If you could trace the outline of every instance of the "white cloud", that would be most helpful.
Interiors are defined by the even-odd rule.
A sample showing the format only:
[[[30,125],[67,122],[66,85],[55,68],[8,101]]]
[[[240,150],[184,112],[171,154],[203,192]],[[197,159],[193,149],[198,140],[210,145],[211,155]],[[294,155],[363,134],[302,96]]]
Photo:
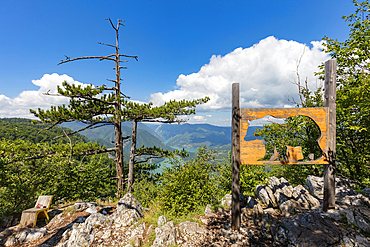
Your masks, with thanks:
[[[203,116],[201,116],[197,115],[199,116],[194,116],[189,119],[192,120],[199,122],[205,121],[207,119]]]
[[[52,74],[44,74],[42,78],[37,80],[32,80],[33,84],[40,87],[38,91],[32,90],[28,91],[24,91],[14,98],[10,98],[4,95],[0,95],[0,117],[15,117],[34,118],[33,114],[30,114],[29,109],[37,110],[39,108],[45,109],[49,109],[51,105],[55,105],[68,104],[68,98],[59,96],[49,96],[43,94],[48,92],[52,94],[57,93],[57,85],[61,86],[62,82],[66,81],[71,84],[82,85],[86,85],[74,80],[74,79],[66,74],[60,75],[54,73]]]
[[[330,57],[321,50],[322,46],[322,42],[316,41],[311,42],[312,48],[295,41],[279,40],[271,36],[248,48],[238,48],[224,56],[216,55],[212,56],[209,63],[204,65],[198,72],[187,75],[182,74],[178,77],[175,90],[164,93],[159,92],[151,95],[151,100],[154,104],[158,105],[171,99],[194,99],[208,96],[212,99],[204,105],[196,107],[197,109],[205,111],[214,110],[229,110],[231,106],[231,83],[240,83],[240,102],[242,107],[285,107],[283,106],[290,103],[287,100],[288,96],[298,100],[297,91],[297,86],[292,83],[296,78],[296,69],[298,59],[303,55],[299,68],[299,72],[302,82],[307,77],[311,86],[317,79],[313,76],[315,71],[318,71],[317,66]]]

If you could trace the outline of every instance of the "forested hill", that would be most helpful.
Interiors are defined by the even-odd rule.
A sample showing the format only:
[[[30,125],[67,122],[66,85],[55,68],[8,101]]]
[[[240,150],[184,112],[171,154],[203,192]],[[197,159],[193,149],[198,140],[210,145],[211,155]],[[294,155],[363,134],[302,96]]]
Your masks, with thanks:
[[[80,133],[87,137],[90,141],[99,143],[106,146],[107,148],[114,147],[114,143],[115,138],[113,126],[103,126],[98,128],[86,130],[81,132]],[[139,148],[143,146],[147,147],[151,147],[155,146],[167,150],[174,150],[163,143],[159,138],[157,134],[143,123],[138,123],[137,148]],[[61,126],[68,128],[72,130],[77,130],[86,126],[83,123],[75,122],[62,123]],[[124,122],[121,127],[123,136],[130,136],[132,131],[132,122]],[[124,143],[123,155],[125,160],[128,161],[130,149],[131,141]]]
[[[225,126],[216,126],[208,124],[189,124],[185,123],[180,125],[174,124],[163,124],[158,126],[155,131],[162,139],[168,146],[186,148],[196,148],[202,145],[206,145],[211,148],[216,147],[226,146],[230,146],[231,142],[231,127]],[[253,135],[256,130],[262,126],[249,126],[247,134],[245,140],[262,139],[261,137],[254,137]]]
[[[3,138],[13,141],[19,139],[32,142],[33,143],[47,142],[51,144],[60,142],[65,143],[70,141],[66,138],[61,138],[53,139],[56,137],[64,134],[64,131],[69,132],[71,131],[69,129],[58,126],[56,126],[48,130],[42,130],[50,125],[41,124],[43,123],[39,122],[35,124],[32,123],[32,120],[28,119],[20,118],[0,118],[0,139]],[[89,140],[84,136],[77,133],[77,134],[70,136],[72,142],[88,142]]]

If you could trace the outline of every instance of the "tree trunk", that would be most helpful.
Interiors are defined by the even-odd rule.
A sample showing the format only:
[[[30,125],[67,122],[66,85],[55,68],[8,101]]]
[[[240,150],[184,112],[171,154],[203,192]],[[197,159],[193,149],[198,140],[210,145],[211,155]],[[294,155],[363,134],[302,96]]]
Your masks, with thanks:
[[[117,192],[116,197],[119,198],[121,197],[124,187],[124,183],[123,164],[123,152],[122,137],[121,126],[121,122],[117,121],[116,121],[114,125],[115,129],[115,144],[116,150],[115,155],[116,159],[116,163],[117,183]]]
[[[115,28],[116,32],[116,41],[115,68],[116,73],[115,88],[115,98],[116,96],[115,105],[115,125],[114,123],[115,129],[115,136],[116,156],[116,160],[117,182],[117,198],[120,198],[124,189],[124,185],[123,162],[123,144],[122,136],[121,121],[118,116],[121,109],[121,102],[120,79],[120,67],[119,60],[120,62],[119,49],[119,45],[118,40],[119,34],[118,29],[119,31],[119,21],[117,24],[117,28]]]
[[[137,122],[135,119],[133,122],[131,142],[130,158],[129,163],[128,182],[127,189],[128,192],[131,192],[131,187],[134,181],[134,168],[135,156],[136,146],[137,128]]]

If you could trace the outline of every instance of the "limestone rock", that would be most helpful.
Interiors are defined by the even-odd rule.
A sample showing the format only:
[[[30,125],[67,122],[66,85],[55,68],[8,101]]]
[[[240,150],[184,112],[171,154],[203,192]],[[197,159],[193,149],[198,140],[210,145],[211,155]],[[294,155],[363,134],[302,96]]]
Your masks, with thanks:
[[[204,216],[208,217],[212,215],[213,213],[212,209],[211,208],[211,204],[207,204],[206,208],[205,209]]]
[[[198,233],[202,233],[206,230],[198,225],[200,224],[196,222],[186,221],[179,224],[179,228],[180,232],[185,234],[186,235],[192,235]]]
[[[342,210],[341,213],[344,214],[347,220],[348,224],[353,225],[365,231],[370,233],[370,226],[369,219],[364,218],[364,216],[356,210],[352,210],[348,209],[346,210]]]
[[[232,197],[231,194],[227,194],[222,198],[221,203],[221,205],[227,208],[231,208],[232,201]]]
[[[159,228],[160,227],[163,226],[166,222],[167,224],[167,217],[166,219],[165,215],[163,215],[159,217],[158,220],[157,224]]]
[[[256,204],[253,209],[253,213],[252,213],[254,218],[260,218],[258,217],[264,213],[264,212],[260,204]]]
[[[172,220],[161,227],[158,227],[155,229],[156,237],[154,241],[152,246],[155,247],[169,246],[174,245],[176,244],[177,236],[177,231]]]
[[[132,194],[128,193],[125,196],[119,200],[118,205],[116,210],[118,211],[126,209],[132,209],[136,210],[140,217],[143,217],[143,208],[141,204]]]
[[[79,212],[82,211],[83,211],[92,207],[95,208],[98,206],[96,203],[90,202],[78,201],[80,202],[76,202],[73,206],[75,210]]]
[[[258,203],[255,199],[255,198],[248,196],[247,195],[245,202],[246,200],[246,207],[251,208],[253,209],[256,204]]]
[[[291,199],[279,205],[279,210],[280,208],[283,217],[289,217],[292,212],[300,212],[302,209],[301,204],[295,200],[293,199]]]
[[[320,202],[307,191],[302,185],[298,185],[298,186],[294,188],[293,192],[293,196],[296,201],[300,202],[302,207],[306,209],[316,209],[320,207]]]
[[[25,243],[30,241],[34,241],[46,235],[47,231],[47,229],[43,228],[31,228],[33,229],[27,228],[23,228],[22,230],[18,232],[7,238],[7,240],[4,245],[7,247]]]
[[[274,236],[274,241],[285,246],[341,246],[337,243],[343,243],[347,246],[370,246],[369,240],[358,232],[351,228],[346,228],[337,223],[331,218],[316,212],[309,212],[307,213],[302,213],[289,217],[283,218],[279,223],[278,229]]]
[[[323,199],[323,191],[324,179],[323,177],[309,176],[306,179],[306,185],[308,186],[308,190],[311,194],[312,195],[320,199]]]
[[[366,196],[370,197],[370,188],[367,187],[362,190],[362,191]]]
[[[107,227],[112,225],[112,220],[106,216],[99,213],[90,215],[83,224],[74,223],[72,229],[65,232],[63,237],[67,240],[64,242],[59,244],[58,247],[62,247],[83,246],[90,246],[94,240],[96,229],[96,227]]]
[[[270,187],[262,185],[258,185],[255,191],[256,196],[260,199],[262,203],[269,207],[277,207],[277,204],[275,198],[271,189],[270,188]]]
[[[141,203],[138,201],[136,199],[132,194],[128,193],[125,196],[119,200],[116,210],[110,217],[114,222],[114,223],[119,225],[120,226],[127,226],[131,224],[137,219],[143,217],[143,209]]]

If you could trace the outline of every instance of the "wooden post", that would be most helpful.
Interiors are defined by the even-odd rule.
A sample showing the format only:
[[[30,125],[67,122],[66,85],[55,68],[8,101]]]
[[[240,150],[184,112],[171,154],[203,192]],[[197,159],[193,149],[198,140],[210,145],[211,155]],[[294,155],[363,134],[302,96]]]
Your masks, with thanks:
[[[240,190],[239,177],[240,155],[239,142],[240,134],[239,130],[240,126],[239,122],[240,118],[239,99],[239,83],[233,83],[232,86],[232,220],[231,224],[232,230],[240,230],[241,219],[240,218]]]
[[[329,133],[328,148],[327,153],[329,164],[324,165],[324,194],[323,211],[327,211],[329,209],[335,209],[335,167],[336,145],[336,67],[337,65],[336,60],[329,60],[325,62],[325,107],[329,107]]]

